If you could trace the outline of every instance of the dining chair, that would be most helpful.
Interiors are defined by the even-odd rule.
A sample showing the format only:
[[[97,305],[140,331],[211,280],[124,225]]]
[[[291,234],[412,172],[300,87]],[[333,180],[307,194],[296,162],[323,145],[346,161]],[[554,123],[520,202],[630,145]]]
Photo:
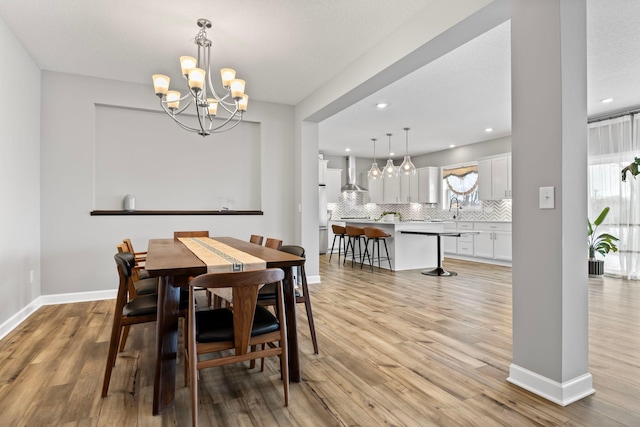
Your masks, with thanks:
[[[134,279],[137,280],[147,278],[149,277],[149,273],[144,270],[144,265],[146,261],[146,256],[147,252],[135,252],[132,244],[130,239],[126,238],[121,242],[125,247],[125,251],[128,252],[133,253],[136,264],[136,270],[134,275]]]
[[[133,298],[128,297],[129,289],[133,268],[135,264],[134,254],[127,252],[119,252],[114,255],[119,278],[119,282],[115,305],[111,335],[102,389],[102,397],[107,396],[112,370],[116,360],[118,351],[123,347],[120,342],[126,340],[126,336],[123,336],[123,331],[130,326],[145,323],[156,321],[157,315],[157,294],[144,295]],[[184,317],[187,312],[187,298],[180,302],[180,316]]]
[[[279,356],[284,392],[284,405],[288,407],[289,393],[289,382],[286,326],[282,285],[284,273],[281,269],[267,269],[263,270],[229,273],[211,273],[198,276],[191,281],[189,288],[188,331],[188,344],[185,349],[185,363],[188,363],[189,379],[191,388],[192,426],[198,426],[198,372],[203,369],[272,356]],[[210,289],[232,287],[233,308],[195,310],[195,290],[199,287]],[[264,283],[275,283],[277,296],[278,316],[274,316],[268,309],[256,304],[259,286]],[[200,360],[198,356],[206,354],[224,352],[214,357]],[[264,344],[269,346],[255,351],[248,351]]]
[[[134,265],[131,271],[131,277],[129,281],[129,298],[134,298],[141,295],[156,294],[157,292],[157,287],[158,279],[147,276],[146,278],[140,278],[142,277],[139,273],[141,269],[138,265],[135,259],[135,253],[134,256]],[[118,253],[133,253],[125,242],[117,245]]]
[[[273,238],[267,238],[265,243],[265,247],[278,250],[281,248],[282,244],[282,240],[277,239]]]
[[[295,288],[295,299],[296,303],[303,303],[305,306],[310,332],[314,350],[314,354],[318,354],[319,352],[311,304],[311,300],[304,265],[299,267],[299,271],[301,282],[302,293],[300,293],[299,288]],[[261,288],[258,295],[258,304],[264,306],[276,306],[277,301],[276,288],[276,284],[270,283]],[[305,251],[303,247],[294,245],[285,245],[280,248],[280,250],[300,257],[305,258]]]
[[[258,245],[262,245],[263,241],[263,236],[255,235],[252,234],[250,237],[250,243],[256,244]]]

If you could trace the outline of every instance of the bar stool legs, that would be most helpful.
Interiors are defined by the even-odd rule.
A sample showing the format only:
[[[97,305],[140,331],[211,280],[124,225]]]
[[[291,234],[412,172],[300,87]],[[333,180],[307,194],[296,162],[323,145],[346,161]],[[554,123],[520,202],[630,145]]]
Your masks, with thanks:
[[[362,258],[361,265],[361,270],[364,263],[364,257],[366,256],[369,261],[371,268],[371,272],[373,272],[376,255],[376,247],[377,251],[378,268],[380,271],[381,267],[380,240],[382,240],[385,249],[386,257],[381,259],[386,259],[389,265],[389,270],[392,270],[388,248],[386,244],[386,239],[392,236],[381,229],[373,227],[364,227],[365,241],[365,252]],[[373,240],[372,249],[371,257],[368,250],[368,243]]]
[[[340,262],[340,258],[341,250],[343,251],[342,253],[346,257],[345,237],[346,233],[346,227],[334,224],[332,226],[332,230],[334,234],[334,237],[331,249],[331,253],[329,259],[330,262],[332,257],[335,244],[336,238],[338,238],[338,262]]]
[[[347,245],[345,251],[345,256],[343,262],[345,264],[349,252],[349,248],[351,248],[352,268],[355,263],[355,255],[356,257],[355,248],[355,242],[358,241],[358,257],[361,264],[364,258],[364,253],[361,247],[362,238],[364,237],[364,229],[360,227],[350,226],[346,225],[346,233],[348,237]]]

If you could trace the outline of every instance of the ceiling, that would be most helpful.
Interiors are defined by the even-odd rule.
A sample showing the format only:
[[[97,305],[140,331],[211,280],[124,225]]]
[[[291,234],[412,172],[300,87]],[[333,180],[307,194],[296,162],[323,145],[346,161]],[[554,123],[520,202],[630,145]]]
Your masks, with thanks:
[[[424,9],[433,0],[403,0],[402,7],[387,0],[246,0],[242,2],[199,0],[172,2],[111,0],[98,2],[82,0],[3,0],[0,4],[0,15],[42,69],[148,84],[151,90],[151,74],[164,73],[179,81],[178,56],[195,53],[193,38],[197,32],[196,19],[207,18],[214,22],[208,34],[213,43],[213,68],[233,67],[246,82],[250,99],[296,105]],[[509,23],[507,22],[320,123],[320,150],[327,154],[373,157],[373,138],[378,138],[377,153],[383,158],[388,152],[388,133],[392,133],[392,150],[403,155],[405,143],[404,127],[409,127],[409,153],[415,155],[510,135]],[[640,30],[640,3],[636,0],[587,0],[588,10],[588,114],[593,115],[640,106]],[[384,111],[377,110],[375,106],[380,100],[390,104]],[[601,104],[603,98],[614,98],[610,104]]]

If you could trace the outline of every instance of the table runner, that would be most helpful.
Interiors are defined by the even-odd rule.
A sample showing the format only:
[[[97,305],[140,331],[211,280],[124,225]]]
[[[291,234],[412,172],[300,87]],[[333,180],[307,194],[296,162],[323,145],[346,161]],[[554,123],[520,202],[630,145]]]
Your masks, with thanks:
[[[266,269],[266,261],[210,238],[179,238],[179,241],[183,244],[197,256],[202,261],[207,264],[207,273],[233,272],[259,270]],[[213,293],[230,302],[232,301],[232,292],[230,288],[219,288],[210,290]]]
[[[185,245],[190,250],[202,261],[207,264],[207,273],[248,271],[266,269],[266,261],[210,238],[179,238],[179,241]]]

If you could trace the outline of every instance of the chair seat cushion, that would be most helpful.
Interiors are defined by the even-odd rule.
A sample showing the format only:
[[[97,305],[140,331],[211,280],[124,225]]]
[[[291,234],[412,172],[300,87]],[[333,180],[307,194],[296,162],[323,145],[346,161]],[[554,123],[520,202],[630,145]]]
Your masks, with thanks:
[[[222,309],[204,310],[196,312],[196,338],[198,342],[212,342],[229,341],[233,340],[234,335],[233,328],[233,313],[231,309],[227,308]],[[267,309],[261,306],[257,306],[254,318],[251,336],[256,336],[276,331],[279,329],[279,323],[276,317]]]
[[[139,296],[133,299],[123,307],[123,315],[127,317],[138,316],[153,314],[157,312],[157,295],[147,295]]]
[[[134,286],[138,295],[148,295],[157,293],[157,285],[158,281],[157,278],[148,278],[142,279],[134,282]]]
[[[148,271],[144,269],[139,269],[138,272],[138,276],[140,280],[149,278],[152,276],[150,276]]]
[[[270,284],[265,284],[259,291],[258,296],[258,300],[262,300],[275,299],[276,297],[276,286],[275,282]],[[296,297],[300,297],[301,296],[297,288],[295,291],[295,295]]]

